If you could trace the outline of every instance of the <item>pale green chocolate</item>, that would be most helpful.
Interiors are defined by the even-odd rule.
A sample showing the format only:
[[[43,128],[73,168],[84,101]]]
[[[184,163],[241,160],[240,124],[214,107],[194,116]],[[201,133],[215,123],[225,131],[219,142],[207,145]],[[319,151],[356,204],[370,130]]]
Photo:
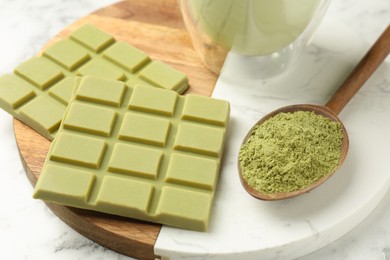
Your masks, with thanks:
[[[18,118],[23,122],[28,122],[28,125],[34,129],[39,132],[46,132],[44,131],[52,132],[56,131],[59,127],[61,122],[62,117],[66,109],[66,107],[52,99],[47,98],[44,96],[38,96],[23,106],[19,111]],[[50,107],[50,111],[46,110]]]
[[[33,57],[21,64],[15,69],[14,73],[0,77],[0,107],[37,131],[42,135],[50,140],[54,139],[68,102],[73,95],[74,77],[92,75],[127,82],[131,85],[137,82],[160,88],[172,89],[180,93],[184,92],[188,86],[188,79],[184,74],[163,63],[152,61],[146,54],[125,42],[116,42],[112,36],[91,25],[86,24],[72,32],[68,38],[56,42],[47,48],[40,57]],[[103,99],[109,102],[113,100]],[[37,101],[43,103],[38,105]],[[121,102],[117,100],[113,102]]]
[[[107,61],[100,58],[95,58],[95,59],[89,62],[80,68],[77,73],[78,75],[83,76],[89,75],[101,77],[111,79],[124,81],[126,78],[124,71],[123,72],[121,68],[118,68],[114,66]]]
[[[160,164],[163,154],[161,150],[157,150],[144,147],[140,147],[136,145],[132,145],[119,143],[115,144],[112,156],[108,164],[108,170],[111,172],[118,172],[141,177],[145,177],[153,179],[156,179],[157,177]]]
[[[122,82],[89,76],[78,79],[79,84],[66,112],[57,136],[51,146],[41,175],[35,187],[34,197],[56,203],[160,223],[192,230],[207,230],[212,207],[229,116],[229,104],[225,101],[193,95],[180,96],[173,91],[137,84],[129,86]],[[216,108],[217,113],[212,110],[197,109],[201,107]],[[68,173],[71,180],[65,180]],[[58,168],[62,174],[56,173]]]
[[[119,138],[123,140],[139,141],[152,144],[163,147],[166,145],[167,138],[169,133],[171,123],[169,119],[161,118],[153,116],[140,115],[136,113],[128,112],[124,117],[122,125],[119,131]]]
[[[141,218],[150,206],[151,201],[154,191],[153,186],[147,182],[129,179],[125,179],[121,177],[108,176],[103,179],[101,189],[96,200],[96,203],[103,211],[118,215],[130,215],[135,218]]]
[[[15,74],[21,77],[35,86],[41,90],[44,90],[64,77],[64,73],[60,69],[53,66],[51,62],[43,58],[38,57],[34,57],[19,65],[15,70]]]
[[[56,200],[59,203],[67,203],[71,202],[75,206],[81,206],[87,201],[88,197],[87,195],[91,190],[94,184],[95,176],[88,170],[71,169],[58,165],[50,165],[46,167],[47,177],[45,181],[47,185],[50,185],[51,189],[41,189],[41,196],[49,196]],[[63,185],[65,183],[68,185]]]
[[[134,73],[151,60],[146,54],[132,46],[123,42],[117,42],[114,44],[104,52],[103,57],[107,59],[121,67],[129,72]]]
[[[64,40],[59,42],[49,47],[43,54],[46,57],[50,58],[64,67],[68,70],[71,71],[78,67],[90,59],[91,59],[91,56],[87,50],[78,44],[73,41],[69,39]]]
[[[176,153],[171,155],[171,162],[169,166],[168,165],[166,180],[167,182],[180,184],[185,185],[189,185],[198,186],[206,189],[213,190],[217,179],[217,175],[207,174],[210,172],[216,172],[218,168],[218,164],[217,161],[206,158],[201,158],[187,155],[183,154]],[[193,167],[193,165],[197,165],[197,167]]]
[[[158,89],[154,91],[148,91],[150,92],[145,91],[141,88],[135,88],[134,93],[131,97],[128,104],[129,109],[134,110],[148,112],[169,116],[173,116],[177,102],[178,96],[175,92],[166,91]]]
[[[218,128],[200,125],[189,123],[181,123],[178,128],[177,136],[174,143],[174,149],[179,150],[193,152],[197,153],[197,152],[206,154],[218,157],[222,150],[223,146],[224,138],[223,134],[224,130]]]
[[[104,49],[111,44],[115,42],[115,40],[112,36],[107,34],[99,29],[89,24],[86,24],[75,31],[71,33],[70,38],[75,41],[86,47],[94,52],[98,53]]]
[[[227,108],[228,104],[225,102],[216,100],[213,104],[204,102],[207,97],[201,96],[194,96],[196,95],[187,97],[183,109],[183,114],[182,119],[197,121],[202,122],[208,122],[214,124],[218,124],[221,122],[221,118],[226,118],[229,111]]]
[[[66,132],[64,132],[56,138],[57,145],[54,145],[50,153],[48,154],[49,160],[54,161],[79,165],[84,166],[90,168],[99,169],[106,148],[106,144],[103,140],[71,134]]]
[[[11,113],[25,103],[36,96],[36,94],[30,84],[17,77],[14,75],[5,75],[0,78],[0,105],[3,109],[9,113]]]
[[[152,87],[154,86],[149,83],[143,80],[138,77],[133,77],[131,78],[127,81],[126,82],[127,85],[132,86],[139,84],[146,86],[150,86]]]
[[[174,186],[170,186],[166,185],[162,190],[159,204],[156,210],[156,214],[159,216],[161,223],[174,223],[175,226],[184,227],[188,229],[204,231],[207,227],[210,216],[213,203],[213,196],[204,192],[198,192],[197,190],[189,189],[177,188]]]
[[[139,77],[144,80],[153,85],[166,89],[175,90],[180,93],[184,91],[183,86],[185,89],[188,84],[188,79],[180,72],[174,69],[168,65],[158,61],[154,61],[149,64],[139,73]]]
[[[59,102],[66,106],[73,95],[73,89],[75,84],[74,80],[76,79],[73,77],[69,76],[67,77],[56,84],[49,89],[48,94]]]
[[[117,115],[113,110],[100,107],[93,105],[76,103],[69,106],[69,114],[63,121],[64,128],[76,130],[82,132],[89,132],[93,133],[97,135],[106,136],[110,136],[112,130],[112,126],[114,125]],[[72,111],[78,111],[76,112]]]
[[[75,94],[77,91],[78,99],[83,100],[89,101],[97,103],[102,103],[107,105],[119,107],[122,101],[124,93],[126,88],[122,82],[116,81],[108,81],[111,85],[109,88],[105,85],[101,84],[101,78],[94,77],[90,77],[88,81],[84,81],[82,90],[75,88]]]

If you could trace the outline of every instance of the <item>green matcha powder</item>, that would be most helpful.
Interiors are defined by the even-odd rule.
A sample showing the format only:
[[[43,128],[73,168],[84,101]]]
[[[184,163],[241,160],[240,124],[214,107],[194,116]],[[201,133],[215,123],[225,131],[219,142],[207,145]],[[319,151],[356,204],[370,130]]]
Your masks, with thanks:
[[[291,113],[280,113],[264,122],[260,125],[254,128],[250,136],[247,140],[241,147],[239,154],[239,161],[243,177],[246,181],[248,185],[259,191],[270,194],[284,192],[290,192],[302,189],[308,186],[336,168],[340,158],[340,150],[343,136],[341,124],[325,117],[308,111],[299,111]]]

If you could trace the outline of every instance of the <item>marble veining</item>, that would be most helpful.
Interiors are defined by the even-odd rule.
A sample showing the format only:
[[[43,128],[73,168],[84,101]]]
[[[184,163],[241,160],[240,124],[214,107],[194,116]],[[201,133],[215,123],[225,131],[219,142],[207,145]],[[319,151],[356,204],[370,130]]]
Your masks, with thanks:
[[[21,163],[13,134],[12,117],[0,110],[0,163],[2,179],[0,183],[0,202],[2,206],[0,213],[0,259],[133,259],[107,249],[82,236],[62,222],[59,218],[52,213],[43,202],[31,199],[33,189],[26,176]],[[0,75],[11,72],[16,66],[39,51],[46,42],[69,24],[97,9],[116,2],[112,0],[95,1],[91,0],[72,0],[62,1],[42,0],[36,1],[17,0],[13,1],[0,1],[0,31],[1,35],[0,50]]]
[[[238,186],[238,177],[233,171],[229,179],[222,173],[219,183],[210,233],[189,232],[181,230],[163,230],[165,248],[159,248],[160,252],[173,251],[174,258],[187,258],[208,259],[227,258],[238,259],[242,256],[239,252],[244,242],[248,245],[246,254],[247,258],[260,259],[255,243],[262,243],[265,247],[262,258],[277,259],[288,259],[301,255],[306,248],[324,247],[298,259],[304,260],[319,259],[345,259],[349,260],[372,259],[385,260],[390,259],[390,194],[385,188],[375,197],[379,200],[384,197],[373,211],[369,205],[362,205],[371,213],[365,218],[364,214],[342,223],[350,232],[333,243],[337,230],[324,231],[315,219],[318,209],[341,206],[343,201],[334,203],[336,196],[343,195],[342,191],[335,192],[330,199],[320,200],[328,186],[338,185],[348,187],[348,183],[355,180],[352,176],[331,180],[317,191],[308,195],[321,202],[313,207],[303,205],[298,209],[293,210],[289,218],[277,214],[288,208],[294,208],[294,203],[286,201],[271,206],[252,199]],[[313,64],[310,72],[306,72],[304,67],[297,68],[296,74],[287,81],[299,90],[307,92],[306,99],[293,90],[278,88],[278,79],[265,80],[246,78],[245,86],[247,97],[232,102],[232,119],[230,123],[229,138],[224,164],[228,170],[236,167],[236,157],[232,151],[240,145],[240,137],[260,116],[281,105],[302,102],[324,103],[332,92],[332,88],[319,88],[314,86],[323,85],[336,87],[340,80],[357,60],[359,55],[371,44],[390,21],[390,5],[388,0],[333,0],[326,17],[331,29],[335,22],[346,26],[348,30],[334,30],[333,40],[328,40],[326,30],[319,34],[314,45],[307,49],[301,64]],[[59,219],[40,201],[31,199],[32,188],[26,177],[20,161],[13,135],[12,117],[0,110],[0,163],[2,179],[0,183],[0,255],[0,259],[131,259],[103,247],[78,234]],[[116,2],[112,0],[95,1],[91,0],[37,0],[33,1],[21,0],[8,1],[0,0],[0,75],[10,72],[20,63],[37,52],[51,38],[70,23],[100,7]],[[376,141],[375,136],[384,136],[383,111],[390,110],[390,58],[386,63],[368,83],[369,87],[362,89],[342,114],[353,137],[358,140],[365,139]],[[227,235],[234,236],[234,243],[221,245],[212,235],[219,227],[218,222],[227,218],[229,224],[239,226],[248,221],[250,215],[259,211],[268,211],[267,219],[283,223],[275,230],[264,234],[242,230]],[[293,235],[298,229],[304,242],[300,246],[292,247],[275,238],[267,239],[277,232]],[[360,158],[359,152],[351,152],[345,168],[354,168],[354,162],[361,160],[388,160],[385,155]],[[218,89],[236,90],[242,83],[220,78]],[[240,210],[225,207],[224,197],[241,203]],[[388,149],[390,139],[385,139],[382,143],[370,145],[370,149]],[[246,105],[246,98],[259,100],[263,102],[262,106],[254,108]],[[357,39],[351,51],[351,41],[338,41],[336,46],[332,41],[341,37]],[[200,242],[204,236],[210,236],[213,241],[205,245]],[[364,144],[359,141],[353,143],[357,150],[364,148]],[[367,125],[358,123],[362,114],[366,115]],[[222,251],[228,246],[232,253],[224,258]],[[272,93],[260,91],[259,86],[268,89],[272,86]],[[323,216],[332,222],[335,217],[334,213]],[[221,98],[229,93],[213,93]],[[279,243],[280,247],[276,251],[271,248]],[[357,223],[364,219],[360,224],[349,226],[349,222]],[[367,173],[373,169],[366,168]]]
[[[388,173],[390,169],[385,154],[389,154],[386,149],[390,143],[390,139],[386,138],[390,129],[390,125],[387,120],[390,107],[390,96],[379,89],[390,79],[389,63],[385,62],[377,72],[357,94],[340,115],[350,135],[350,151],[344,165],[334,177],[312,192],[290,200],[274,202],[257,201],[248,195],[240,185],[237,172],[237,155],[240,144],[246,133],[256,121],[269,112],[282,106],[300,103],[325,104],[335,90],[368,49],[370,43],[377,38],[387,24],[380,26],[374,39],[367,40],[341,21],[330,9],[330,13],[322,23],[312,44],[303,52],[301,57],[288,73],[279,77],[265,80],[257,77],[251,60],[233,54],[229,55],[213,93],[214,97],[229,100],[232,108],[229,138],[225,152],[226,156],[220,176],[220,189],[217,196],[209,233],[187,233],[164,226],[156,244],[156,253],[176,259],[190,253],[201,259],[235,259],[238,254],[244,259],[289,259],[301,257],[329,244],[347,233],[369,215],[386,193],[390,184]],[[327,251],[322,256],[317,252],[307,256],[307,259],[321,257],[333,259],[331,252]],[[204,256],[204,251],[196,253],[198,247],[208,248],[208,256]],[[371,255],[382,254],[381,249]],[[387,9],[379,13],[389,13]],[[370,15],[364,11],[361,15]],[[180,239],[180,245],[174,242]]]

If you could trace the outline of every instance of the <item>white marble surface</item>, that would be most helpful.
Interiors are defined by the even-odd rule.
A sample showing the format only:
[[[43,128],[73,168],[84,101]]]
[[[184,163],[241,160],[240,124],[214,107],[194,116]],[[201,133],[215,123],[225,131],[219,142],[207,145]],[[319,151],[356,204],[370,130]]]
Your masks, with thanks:
[[[43,203],[31,198],[32,189],[23,171],[13,136],[12,118],[0,110],[0,163],[2,180],[0,184],[0,202],[2,206],[0,217],[0,259],[128,259],[126,257],[106,249],[81,236],[63,223],[47,209]],[[10,1],[0,0],[0,75],[9,72],[23,60],[33,55],[52,37],[69,23],[102,6],[115,2],[111,0],[98,1],[88,0],[37,0],[33,1],[21,0]],[[317,78],[318,83],[328,85],[344,75],[352,63],[367,45],[353,44],[355,40],[371,44],[390,21],[390,0],[333,0],[327,15],[327,19],[340,21],[343,28],[337,28],[336,33],[341,32],[340,37],[344,36],[344,31],[349,38],[348,42],[338,39],[328,42],[322,38],[323,46],[313,47],[307,57],[325,56],[330,53],[314,53],[322,50],[338,48],[328,60],[321,60],[329,74]],[[385,194],[382,200],[367,218],[342,238],[313,253],[300,259],[390,259],[390,207],[390,192],[382,189]],[[370,82],[370,88],[364,89],[342,114],[346,119],[357,146],[364,145],[363,139],[375,138],[383,136],[384,140],[379,143],[371,143],[370,149],[389,149],[390,145],[389,131],[385,134],[390,121],[383,113],[378,117],[369,115],[382,107],[389,113],[390,63],[389,58]],[[356,148],[345,168],[353,168],[356,161],[380,160],[377,165],[382,165],[389,153],[381,155],[378,160],[374,155],[360,159]],[[297,231],[306,228],[306,234],[315,234],[316,222],[310,225],[303,220],[297,226]],[[322,92],[309,88],[313,92],[314,102],[321,102],[329,93],[326,89]],[[288,81],[297,85],[313,77],[302,72],[299,77]],[[291,102],[300,101],[303,97],[291,90]],[[359,219],[354,219],[340,226],[341,229],[347,229]],[[240,244],[248,234],[237,234],[236,244]],[[361,113],[368,117],[369,125],[359,122]],[[176,240],[178,250],[183,244],[179,236],[171,238]],[[276,107],[287,102],[280,100],[266,107]],[[337,211],[332,215],[324,216],[331,220],[336,219]],[[355,52],[351,53],[346,49],[351,43]],[[379,187],[388,186],[388,183],[381,184],[373,181]],[[337,179],[333,179],[326,185],[336,184]],[[337,66],[332,68],[333,61],[338,61]],[[320,238],[324,245],[330,241]],[[371,95],[375,96],[374,101],[366,97]],[[227,83],[221,80],[219,88]],[[276,84],[271,82],[260,82],[262,84]],[[247,82],[247,86],[259,83]],[[310,195],[321,194],[321,190]],[[369,167],[368,174],[374,174]],[[232,127],[239,127],[233,122]],[[378,199],[384,194],[377,194]],[[321,200],[324,204],[328,200]],[[288,202],[284,206],[291,206]],[[370,130],[373,134],[367,135]],[[252,210],[259,209],[253,206]],[[250,204],[255,202],[246,201]]]
[[[277,78],[264,80],[257,78],[256,65],[251,64],[246,68],[248,61],[235,55],[228,57],[213,93],[214,97],[229,100],[231,105],[231,123],[228,130],[228,142],[219,182],[214,210],[209,231],[205,233],[184,231],[164,226],[156,242],[156,253],[174,258],[191,254],[201,259],[253,259],[279,259],[300,257],[316,250],[344,235],[364,219],[372,211],[389,188],[390,182],[390,168],[387,157],[390,152],[390,139],[388,135],[390,128],[388,117],[390,110],[390,64],[385,63],[339,115],[349,132],[350,150],[343,166],[330,180],[317,189],[299,197],[284,201],[270,202],[257,200],[248,195],[241,186],[237,172],[237,163],[238,151],[243,138],[252,125],[267,113],[283,106],[304,103],[325,104],[340,82],[365,53],[367,44],[359,36],[333,17],[328,16],[319,29],[315,40],[311,46],[307,48],[287,74]]]

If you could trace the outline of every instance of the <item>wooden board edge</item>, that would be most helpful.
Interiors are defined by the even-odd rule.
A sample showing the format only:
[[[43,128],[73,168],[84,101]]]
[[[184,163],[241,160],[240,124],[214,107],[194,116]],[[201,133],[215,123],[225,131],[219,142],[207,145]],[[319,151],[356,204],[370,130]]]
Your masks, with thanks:
[[[114,232],[109,232],[107,228],[107,223],[110,224],[126,221],[126,218],[116,216],[97,212],[49,203],[45,203],[51,211],[65,223],[80,234],[105,247],[122,254],[140,259],[155,259],[161,257],[154,254],[154,245],[162,226],[163,225],[135,220],[128,220],[128,225],[134,225],[131,231],[140,233],[144,235],[148,232],[153,238],[146,242],[141,239],[132,239],[128,237],[124,237]],[[25,159],[25,151],[21,150],[18,140],[23,140],[22,136],[28,133],[35,135],[39,138],[44,138],[20,121],[14,118],[13,122],[14,126],[14,133],[17,143],[18,153],[27,177],[33,187],[36,185],[38,178],[30,168]],[[119,239],[122,243],[117,243]]]
[[[127,219],[111,215],[64,206],[51,203],[46,203],[50,210],[64,222],[82,235],[105,247],[113,250],[119,253],[139,259],[155,259],[161,257],[154,254],[154,246],[162,226],[161,224],[157,224],[135,220],[130,220],[131,224],[128,225],[127,236],[120,236],[121,232],[115,232],[115,225],[111,225],[108,229],[103,222],[108,221],[111,223],[123,223]],[[54,42],[66,37],[72,30],[85,23],[91,22],[99,27],[105,18],[110,24],[122,20],[134,20],[133,23],[144,22],[148,22],[148,26],[166,24],[174,31],[185,29],[181,17],[176,17],[172,20],[167,15],[159,18],[154,17],[150,23],[137,13],[136,10],[141,10],[149,4],[156,4],[151,0],[140,1],[130,0],[126,1],[122,1],[98,10],[70,24],[57,33],[55,37],[47,43],[37,55],[41,55],[42,51]],[[34,188],[39,177],[46,155],[50,142],[41,136],[33,130],[18,120],[14,118],[14,134],[18,148],[20,158],[27,177]],[[210,96],[218,77],[206,68],[200,61],[192,63],[184,64],[180,63],[176,64],[173,60],[169,60],[168,64],[182,71],[201,76],[190,79],[190,87],[186,94],[193,93]],[[44,154],[40,151],[36,152],[31,148],[27,146],[28,149],[21,149],[20,142],[24,141],[27,142],[43,142],[46,150]],[[175,14],[177,8],[175,0],[169,0],[161,4],[163,9],[169,14]],[[185,47],[188,50],[193,48],[188,37],[181,36],[180,39],[186,38]],[[135,6],[135,10],[131,10],[135,16],[129,16],[123,11]],[[34,165],[28,165],[32,159],[40,162]],[[193,61],[196,53],[192,52],[191,56]],[[157,6],[153,6],[154,11],[159,11]],[[139,234],[139,236],[133,235],[134,232]],[[152,14],[151,9],[146,12]],[[116,243],[120,239],[123,243]],[[91,220],[96,221],[92,225]],[[191,87],[194,84],[195,88]]]

